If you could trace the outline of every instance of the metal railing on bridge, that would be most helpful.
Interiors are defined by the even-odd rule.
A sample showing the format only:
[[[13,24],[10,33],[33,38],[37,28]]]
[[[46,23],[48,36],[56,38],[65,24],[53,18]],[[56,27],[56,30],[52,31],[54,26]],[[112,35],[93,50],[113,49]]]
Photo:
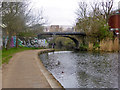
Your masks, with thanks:
[[[83,32],[42,32],[44,33],[39,33],[38,36],[41,35],[78,35],[85,36],[87,35]]]

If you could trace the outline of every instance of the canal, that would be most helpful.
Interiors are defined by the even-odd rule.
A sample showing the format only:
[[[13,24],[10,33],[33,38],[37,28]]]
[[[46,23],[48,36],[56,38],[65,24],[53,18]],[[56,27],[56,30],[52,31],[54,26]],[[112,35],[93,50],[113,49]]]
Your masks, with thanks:
[[[55,52],[45,53],[40,55],[40,59],[41,59],[44,65],[53,75],[61,84],[64,88],[118,88],[118,53],[99,53],[87,52],[83,52],[65,51],[57,51]]]

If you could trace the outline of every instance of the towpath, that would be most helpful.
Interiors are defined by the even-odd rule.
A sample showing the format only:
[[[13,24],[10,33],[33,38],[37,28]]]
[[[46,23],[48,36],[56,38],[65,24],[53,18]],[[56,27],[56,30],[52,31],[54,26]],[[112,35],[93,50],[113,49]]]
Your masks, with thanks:
[[[48,77],[51,76],[47,74],[49,74],[45,69],[42,65],[41,67],[42,64],[40,64],[39,59],[37,55],[38,55],[38,52],[43,51],[45,50],[43,49],[41,50],[29,50],[17,53],[13,56],[8,65],[7,65],[3,68],[2,79],[2,87],[5,88],[59,88],[61,87],[56,80],[52,80],[55,78]],[[48,76],[44,76],[47,75],[48,75]],[[54,81],[56,82],[51,82]]]

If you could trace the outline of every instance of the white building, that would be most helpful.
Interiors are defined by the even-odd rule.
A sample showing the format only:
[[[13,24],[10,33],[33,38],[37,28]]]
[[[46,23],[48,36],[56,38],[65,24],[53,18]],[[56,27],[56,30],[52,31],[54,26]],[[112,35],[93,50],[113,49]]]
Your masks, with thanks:
[[[60,28],[62,28],[62,32],[73,32],[74,30],[72,26],[68,25],[60,25]]]

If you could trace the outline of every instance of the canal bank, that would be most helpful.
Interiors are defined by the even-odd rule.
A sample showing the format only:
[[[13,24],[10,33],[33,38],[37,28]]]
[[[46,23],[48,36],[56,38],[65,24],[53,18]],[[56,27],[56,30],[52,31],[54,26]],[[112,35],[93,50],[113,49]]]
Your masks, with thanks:
[[[3,82],[2,80],[3,85],[2,83],[2,88],[62,88],[62,87],[58,81],[47,71],[41,62],[38,56],[38,53],[45,52],[54,51],[50,49],[42,49],[40,50],[29,50],[17,53],[12,57],[8,65],[6,65],[3,67],[2,74],[3,77],[2,78]]]
[[[53,52],[55,51],[51,49],[49,50],[38,51],[37,58],[39,65],[38,63],[40,70],[41,68],[41,71],[46,78],[52,89],[53,88],[62,88],[62,90],[64,90],[62,85],[60,83],[52,74],[53,73],[51,73],[45,68],[43,63],[41,61],[39,57],[39,55],[45,53]]]

